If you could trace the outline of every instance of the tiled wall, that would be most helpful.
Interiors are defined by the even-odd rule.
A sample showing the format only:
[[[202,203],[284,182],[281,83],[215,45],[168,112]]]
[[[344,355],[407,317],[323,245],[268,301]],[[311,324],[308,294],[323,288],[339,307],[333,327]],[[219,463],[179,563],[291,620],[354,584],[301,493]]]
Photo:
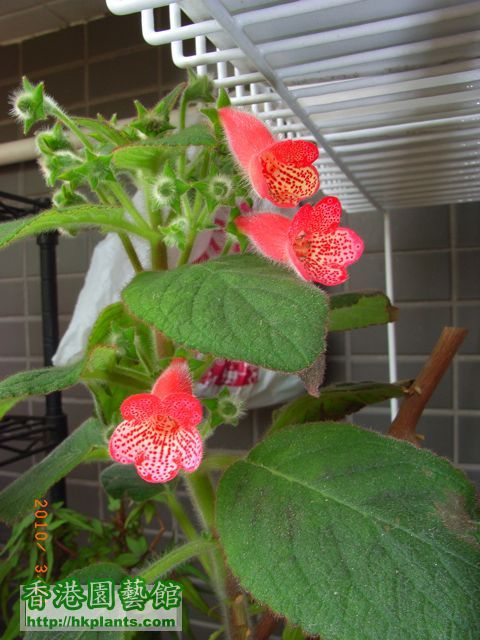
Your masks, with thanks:
[[[426,437],[426,446],[452,459],[469,473],[473,479],[480,481],[480,402],[477,390],[480,377],[480,331],[478,322],[480,307],[480,205],[466,204],[455,207],[445,206],[394,212],[392,216],[396,302],[400,309],[397,333],[399,377],[406,378],[415,376],[445,325],[467,326],[471,331],[453,366],[440,385],[422,419],[419,430]],[[148,47],[141,38],[138,16],[121,18],[108,17],[0,50],[0,143],[21,137],[18,127],[7,118],[7,97],[24,72],[33,80],[44,79],[49,92],[73,113],[93,115],[100,110],[107,116],[116,111],[120,117],[131,115],[131,99],[135,97],[149,104],[183,75],[172,66],[168,49]],[[33,238],[0,252],[0,373],[2,377],[29,367],[42,366],[40,324],[38,250]],[[331,378],[335,380],[388,379],[388,370],[385,326],[331,337],[329,353]],[[58,253],[60,321],[62,330],[67,326],[94,245],[98,238],[95,234],[83,234],[74,239],[60,238]],[[366,254],[358,264],[351,267],[350,288],[384,288],[383,221],[377,213],[350,216],[348,223],[362,235],[366,242]],[[75,470],[68,479],[68,497],[70,505],[93,515],[105,515],[105,499],[99,497],[98,479],[99,465]],[[34,163],[0,167],[0,190],[35,196],[45,194],[45,188]],[[218,446],[247,449],[260,436],[268,422],[268,409],[252,413],[238,428],[224,427],[214,438]],[[90,413],[91,407],[86,391],[78,387],[64,393],[64,405],[72,430]],[[385,404],[362,411],[353,418],[359,424],[385,430],[389,422],[389,405]],[[31,459],[0,469],[0,486],[4,486],[32,463]],[[42,414],[43,402],[39,399],[24,403],[15,410]]]

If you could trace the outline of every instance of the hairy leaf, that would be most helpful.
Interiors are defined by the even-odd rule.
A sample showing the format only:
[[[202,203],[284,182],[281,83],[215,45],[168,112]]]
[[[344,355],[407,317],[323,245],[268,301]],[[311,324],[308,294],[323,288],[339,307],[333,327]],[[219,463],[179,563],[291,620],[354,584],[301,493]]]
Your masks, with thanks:
[[[288,270],[268,262],[255,255],[248,254],[241,256],[230,256],[197,265],[186,265],[172,271],[138,274],[123,292],[124,302],[135,315],[185,346],[226,358],[242,360],[268,368],[291,372],[302,370],[310,366],[324,349],[325,326],[328,309],[327,297],[320,290],[300,280]]]
[[[171,145],[169,146],[164,144],[164,139],[162,139],[162,143],[158,144],[146,143],[148,144],[137,143],[119,147],[113,151],[113,163],[119,169],[134,170],[147,170],[154,174],[158,174],[161,166],[166,160],[173,157],[182,151],[182,147]]]
[[[44,395],[73,386],[78,382],[83,368],[83,361],[62,367],[49,367],[36,370],[30,370],[18,373],[0,381],[0,416],[3,416],[13,405],[30,396]]]
[[[380,291],[358,291],[331,295],[330,300],[331,310],[329,327],[329,331],[342,331],[393,322],[397,319],[398,309],[390,304],[388,297]]]
[[[95,419],[89,419],[82,424],[49,454],[37,464],[15,480],[0,493],[0,520],[10,524],[24,516],[32,510],[35,498],[42,497],[54,483],[66,475],[83,461],[97,448],[103,448],[105,442],[101,423]]]
[[[411,381],[392,383],[372,382],[368,381],[355,383],[341,383],[320,388],[320,397],[314,397],[307,395],[297,398],[274,412],[274,417],[270,433],[290,425],[316,421],[339,420],[350,414],[358,411],[365,406],[394,398],[399,398],[404,395]]]
[[[290,427],[273,434],[252,450],[246,459],[228,468],[220,483],[217,502],[217,527],[232,571],[252,596],[310,634],[319,634],[322,640],[420,640],[476,640],[480,635],[480,620],[477,609],[480,593],[478,574],[480,550],[473,518],[475,491],[463,474],[443,459],[400,441],[347,424],[321,423]]]
[[[212,135],[210,129],[206,126],[202,124],[196,124],[181,130],[176,133],[166,136],[162,140],[162,144],[171,145],[190,146],[188,145],[201,146],[212,146],[216,143],[215,139]]]
[[[80,205],[59,210],[51,209],[35,215],[18,219],[0,224],[0,248],[8,245],[13,242],[29,236],[62,228],[73,231],[83,228],[99,227],[104,230],[116,230],[132,232],[136,232],[137,228],[124,219],[123,209],[118,207],[111,207],[100,205]]]

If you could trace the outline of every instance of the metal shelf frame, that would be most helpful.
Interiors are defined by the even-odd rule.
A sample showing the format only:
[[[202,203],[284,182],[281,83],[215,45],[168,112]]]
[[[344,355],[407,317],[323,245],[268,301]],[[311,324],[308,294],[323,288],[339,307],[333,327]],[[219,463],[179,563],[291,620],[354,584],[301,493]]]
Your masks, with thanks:
[[[36,454],[53,450],[68,434],[67,419],[62,409],[61,392],[54,392],[45,397],[45,416],[6,415],[0,421],[0,451],[5,454],[0,462],[0,468]],[[53,355],[58,347],[59,333],[57,294],[56,257],[57,233],[42,233],[36,238],[39,247],[43,350],[45,366],[51,366]],[[50,207],[51,203],[48,198],[33,199],[0,191],[0,222],[6,222],[38,213]],[[52,500],[66,502],[66,493],[65,480],[60,480],[51,490]]]

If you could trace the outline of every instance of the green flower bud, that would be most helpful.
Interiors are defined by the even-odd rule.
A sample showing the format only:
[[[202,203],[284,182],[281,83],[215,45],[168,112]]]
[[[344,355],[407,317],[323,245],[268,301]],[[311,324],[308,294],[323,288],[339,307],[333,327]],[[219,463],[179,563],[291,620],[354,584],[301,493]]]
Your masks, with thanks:
[[[80,205],[84,204],[88,202],[86,198],[82,195],[77,192],[73,191],[68,185],[64,184],[56,191],[55,191],[52,197],[52,202],[55,207],[60,209],[73,206]]]
[[[44,154],[50,154],[59,151],[73,151],[73,147],[60,124],[57,123],[52,129],[49,129],[39,132],[36,137],[36,144],[39,151]]]
[[[177,193],[176,185],[174,179],[164,175],[158,178],[153,184],[151,188],[151,196],[157,206],[160,207],[167,206],[176,197]]]
[[[11,99],[13,115],[24,125],[24,133],[28,133],[33,125],[47,118],[57,106],[54,100],[50,97],[45,95],[43,82],[34,85],[29,82],[27,78],[23,78],[22,89],[14,93]]]
[[[185,249],[185,244],[189,226],[188,221],[180,217],[179,219],[175,220],[166,227],[162,228],[163,238],[166,245],[172,247],[177,247],[181,250]]]
[[[209,182],[209,192],[212,197],[219,201],[224,201],[228,199],[231,194],[233,189],[233,185],[232,181],[228,176],[224,175],[219,175],[211,178]]]
[[[54,154],[46,155],[39,159],[39,166],[41,171],[48,186],[54,186],[57,181],[64,175],[82,165],[82,161],[76,154],[71,151],[65,150],[67,151],[58,151]]]
[[[227,424],[236,425],[245,413],[244,406],[244,402],[236,395],[231,394],[228,396],[218,398],[217,412],[222,421]]]

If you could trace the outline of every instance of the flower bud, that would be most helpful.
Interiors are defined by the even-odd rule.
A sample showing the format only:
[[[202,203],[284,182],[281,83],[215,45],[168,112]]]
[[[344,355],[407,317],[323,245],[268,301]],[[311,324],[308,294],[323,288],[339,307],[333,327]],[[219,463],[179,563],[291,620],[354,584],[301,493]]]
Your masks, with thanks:
[[[47,154],[55,153],[58,151],[72,151],[73,148],[62,127],[58,123],[52,128],[39,132],[36,137],[36,145],[40,153]]]
[[[245,413],[244,407],[244,403],[237,395],[231,394],[230,395],[218,398],[217,412],[222,421],[227,424],[236,425]]]
[[[54,154],[42,156],[38,161],[40,169],[48,186],[53,186],[62,175],[78,167],[82,164],[81,159],[73,152],[66,150],[64,151],[58,151]]]
[[[154,182],[151,188],[151,196],[155,203],[158,207],[167,206],[174,199],[177,194],[176,184],[174,179],[168,176],[162,175]]]
[[[224,175],[219,175],[211,178],[209,182],[209,192],[211,196],[220,201],[224,201],[228,199],[232,192],[233,186],[232,180],[228,176]]]
[[[162,227],[163,238],[166,246],[173,247],[177,247],[181,250],[185,249],[186,238],[189,226],[188,221],[182,218],[180,218],[175,220],[166,227]]]
[[[11,99],[13,115],[24,125],[24,133],[28,133],[32,126],[38,122],[44,120],[51,114],[53,109],[57,106],[54,100],[44,94],[44,86],[42,81],[36,85],[31,84],[26,78],[23,78],[22,89],[14,93]]]
[[[52,197],[52,202],[55,207],[60,209],[73,206],[80,205],[87,203],[87,199],[82,195],[77,192],[73,191],[68,185],[64,184],[56,191],[55,191]]]

